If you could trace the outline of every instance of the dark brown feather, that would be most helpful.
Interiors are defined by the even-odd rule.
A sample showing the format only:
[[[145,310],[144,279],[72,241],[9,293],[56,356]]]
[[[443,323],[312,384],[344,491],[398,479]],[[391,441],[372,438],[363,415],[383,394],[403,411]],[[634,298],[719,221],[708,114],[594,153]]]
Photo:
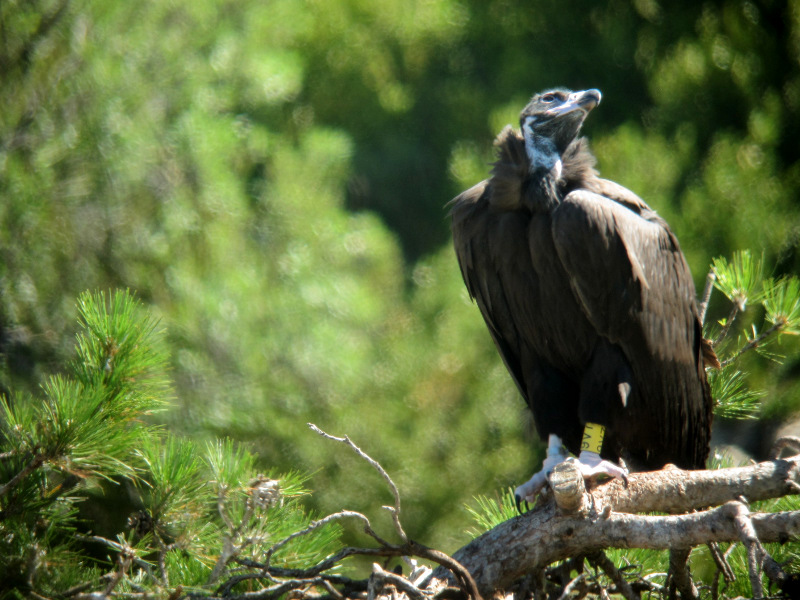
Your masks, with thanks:
[[[496,139],[497,156],[490,178],[453,199],[451,212],[454,243],[465,284],[478,305],[505,364],[533,412],[540,435],[558,434],[570,450],[577,453],[584,422],[598,422],[607,426],[603,455],[614,460],[623,457],[635,469],[654,469],[671,462],[685,468],[702,468],[709,449],[712,402],[703,366],[710,358],[697,315],[693,282],[678,242],[666,223],[636,194],[598,175],[585,138],[573,139],[561,156],[562,170],[553,192],[558,196],[543,203],[527,201],[525,195],[546,193],[532,184],[524,139],[509,126]]]

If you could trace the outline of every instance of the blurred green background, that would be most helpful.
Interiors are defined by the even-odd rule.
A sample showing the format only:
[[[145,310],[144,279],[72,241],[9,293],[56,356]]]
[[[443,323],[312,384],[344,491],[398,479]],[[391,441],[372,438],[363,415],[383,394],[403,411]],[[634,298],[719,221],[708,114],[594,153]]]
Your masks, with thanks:
[[[312,470],[313,505],[318,511],[361,510],[380,521],[380,505],[392,501],[384,483],[366,464],[305,428],[309,420],[335,435],[347,434],[386,468],[402,490],[405,528],[413,538],[451,552],[466,541],[471,521],[463,506],[475,496],[516,484],[528,477],[543,455],[524,407],[493,347],[478,311],[466,295],[450,244],[445,202],[487,175],[494,137],[506,123],[515,123],[530,94],[555,85],[602,89],[604,101],[585,124],[603,174],[640,193],[676,230],[701,290],[712,257],[749,247],[780,274],[800,272],[800,0],[692,2],[556,0],[184,0],[129,2],[62,0],[3,0],[0,4],[0,348],[3,391],[32,389],[73,354],[77,295],[85,289],[131,288],[167,327],[175,385],[173,407],[158,417],[169,429],[201,439],[229,435],[257,451],[264,468]],[[770,432],[798,408],[798,362],[789,343],[782,346],[789,358],[781,365],[749,357],[754,383],[767,389],[758,432]],[[726,303],[712,302],[712,319],[728,314]]]

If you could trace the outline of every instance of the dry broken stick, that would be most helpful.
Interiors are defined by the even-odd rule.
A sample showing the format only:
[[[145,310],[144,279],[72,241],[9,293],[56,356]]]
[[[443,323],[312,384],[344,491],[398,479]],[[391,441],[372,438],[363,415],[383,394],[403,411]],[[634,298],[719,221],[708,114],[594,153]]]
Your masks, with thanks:
[[[377,599],[391,598],[419,600],[457,583],[467,595],[475,599],[513,588],[521,578],[532,573],[542,574],[549,564],[572,557],[592,556],[606,548],[689,548],[713,542],[735,541],[750,544],[753,565],[762,565],[770,578],[779,585],[787,578],[780,566],[763,551],[762,542],[782,541],[800,535],[800,511],[765,514],[744,514],[737,498],[745,496],[754,501],[797,493],[800,456],[735,469],[687,472],[672,468],[658,472],[632,474],[627,487],[613,481],[587,492],[580,486],[565,486],[563,493],[577,495],[565,503],[560,491],[553,492],[559,503],[549,502],[529,513],[504,522],[458,551],[455,559],[407,539],[399,544],[391,544],[375,534],[365,516],[347,511],[330,518],[356,518],[364,523],[365,529],[378,543],[379,548],[346,548],[307,570],[276,569],[269,564],[249,561],[247,567],[261,569],[235,578],[288,578],[269,589],[278,590],[296,589],[301,597],[313,597],[300,591],[302,585],[327,588],[341,583],[325,572],[347,557],[356,554],[372,556],[418,556],[441,564],[424,588],[413,593],[392,576],[374,575],[372,591]],[[629,598],[635,598],[639,590],[656,589],[641,577],[630,588],[616,581],[622,574],[617,570],[605,569],[615,581],[615,588]],[[346,437],[337,439],[315,428],[322,436],[346,444],[378,469],[393,491],[397,490],[387,473]],[[541,576],[529,584],[534,596],[543,597],[543,580]],[[655,512],[672,513],[665,516],[640,515],[633,512]],[[573,587],[583,587],[588,581],[583,577],[573,581]],[[392,514],[399,520],[399,497],[398,493]],[[385,591],[376,588],[378,578],[386,584]],[[287,542],[280,542],[267,553],[268,559],[279,545]],[[305,535],[305,530],[293,536]]]
[[[359,555],[387,557],[399,557],[414,556],[430,560],[449,570],[464,594],[473,600],[482,600],[468,571],[446,554],[427,547],[408,538],[400,522],[400,497],[396,486],[388,474],[379,463],[370,457],[347,437],[336,437],[325,432],[312,424],[308,424],[312,430],[328,439],[346,444],[379,472],[390,488],[394,497],[394,506],[384,508],[390,511],[395,529],[402,542],[398,544],[392,544],[377,534],[366,516],[354,511],[341,511],[312,522],[304,529],[293,533],[270,547],[265,553],[264,562],[234,559],[240,564],[250,569],[249,572],[238,574],[230,578],[218,588],[215,595],[219,597],[229,597],[234,586],[244,581],[254,579],[275,581],[276,584],[257,593],[257,597],[274,598],[292,591],[298,598],[317,597],[299,590],[322,586],[334,598],[344,596],[333,585],[341,582],[341,576],[325,574],[348,556]],[[344,548],[334,555],[307,569],[283,569],[273,567],[271,563],[274,554],[293,540],[306,535],[332,522],[343,519],[354,519],[360,521],[366,533],[378,544],[378,548]],[[417,600],[432,593],[419,588],[405,577],[387,573],[378,567],[370,580],[369,593],[372,598],[375,594],[379,583],[383,582],[407,597]]]
[[[382,507],[390,511],[397,533],[404,542],[399,545],[392,545],[382,540],[373,534],[373,536],[385,549],[394,551],[396,556],[415,556],[433,561],[451,572],[459,586],[466,595],[474,600],[482,600],[477,587],[468,570],[447,554],[410,540],[405,533],[400,522],[400,497],[398,489],[389,475],[378,462],[373,459],[350,440],[348,436],[338,437],[328,434],[312,423],[308,423],[309,428],[326,438],[348,445],[352,450],[376,469],[387,483],[393,495],[395,503],[393,507]],[[362,516],[369,523],[367,519]]]
[[[352,450],[376,469],[386,482],[389,487],[394,499],[394,507],[385,506],[392,516],[396,531],[403,541],[409,540],[400,523],[400,514],[401,512],[399,491],[391,478],[379,463],[373,459],[351,441],[348,436],[340,437],[333,436],[325,432],[312,423],[307,423],[308,427],[313,431],[326,438],[335,441],[348,445]]]

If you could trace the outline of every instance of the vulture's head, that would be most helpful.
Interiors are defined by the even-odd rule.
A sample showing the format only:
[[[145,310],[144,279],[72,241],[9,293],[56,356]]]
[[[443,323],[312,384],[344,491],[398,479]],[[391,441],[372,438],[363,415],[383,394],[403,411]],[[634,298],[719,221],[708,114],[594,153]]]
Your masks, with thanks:
[[[551,158],[560,157],[569,144],[576,138],[583,122],[589,111],[599,104],[601,97],[600,91],[596,89],[574,92],[562,88],[558,88],[535,95],[523,110],[520,116],[520,124],[526,147],[532,166],[542,162],[542,153],[550,154]]]

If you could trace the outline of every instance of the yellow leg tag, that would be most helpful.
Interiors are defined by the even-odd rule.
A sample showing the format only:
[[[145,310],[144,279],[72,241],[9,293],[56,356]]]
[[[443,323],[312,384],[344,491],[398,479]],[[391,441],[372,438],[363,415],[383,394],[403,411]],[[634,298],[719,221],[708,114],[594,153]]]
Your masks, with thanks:
[[[605,432],[605,427],[595,423],[586,423],[581,446],[581,450],[594,452],[600,455]]]

